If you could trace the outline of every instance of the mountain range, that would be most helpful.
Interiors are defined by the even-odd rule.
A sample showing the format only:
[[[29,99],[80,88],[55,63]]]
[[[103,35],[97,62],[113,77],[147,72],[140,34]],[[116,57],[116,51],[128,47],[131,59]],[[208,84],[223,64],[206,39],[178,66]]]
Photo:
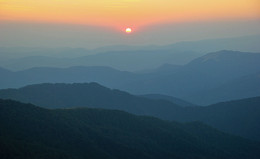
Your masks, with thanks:
[[[131,72],[142,70],[159,67],[161,65],[165,63],[180,64],[184,64],[195,58],[201,56],[202,54],[196,52],[190,51],[185,51],[162,49],[157,49],[155,50],[134,50],[114,51],[102,52],[94,54],[88,53],[84,56],[70,58],[65,56],[52,57],[44,55],[20,57],[21,58],[11,58],[4,60],[2,58],[0,67],[1,66],[15,71],[20,70],[29,69],[35,67],[56,67],[63,68],[77,66],[106,66],[115,68],[119,70],[133,71]],[[146,62],[143,61],[147,58]]]
[[[78,108],[70,109],[57,109],[53,110],[45,109],[29,104],[25,104],[9,100],[0,100],[0,154],[2,159],[16,159],[37,158],[46,159],[67,158],[78,159],[89,158],[96,159],[100,158],[115,159],[122,158],[153,159],[157,158],[196,159],[206,158],[217,159],[246,159],[244,158],[258,159],[260,154],[260,143],[223,133],[217,130],[197,122],[184,124],[173,122],[169,122],[150,117],[144,117],[132,115],[121,111],[97,109]]]
[[[260,52],[260,48],[258,42],[260,39],[260,35],[254,35],[250,36],[218,39],[209,39],[197,41],[187,41],[171,44],[159,46],[155,45],[135,46],[119,45],[102,47],[90,50],[85,48],[43,48],[9,47],[0,47],[0,66],[12,70],[20,70],[29,69],[33,67],[64,67],[62,68],[77,66],[106,66],[115,68],[119,70],[130,71],[137,71],[155,68],[166,63],[178,65],[184,65],[192,60],[208,53],[226,49],[229,50],[237,50],[251,52]]]
[[[192,103],[199,105],[207,105],[219,102],[257,96],[260,96],[259,82],[260,62],[260,53],[252,53],[222,50],[218,52],[210,53],[195,59],[185,65],[175,65],[167,64],[155,69],[144,70],[140,72],[134,72],[120,71],[109,67],[99,66],[93,66],[89,67],[83,66],[78,66],[67,68],[60,68],[42,67],[13,72],[5,69],[0,70],[1,77],[0,82],[0,88],[16,88],[32,84],[45,83],[72,83],[97,82],[109,88],[114,88],[127,91],[131,93],[140,95],[145,94],[162,94],[183,99]]]
[[[165,120],[185,122],[200,121],[220,130],[229,133],[260,141],[260,106],[260,97],[251,98],[214,104],[205,107],[195,106],[184,107],[165,99],[153,99],[132,95],[126,92],[110,89],[102,86],[96,83],[86,83],[84,84],[45,84],[33,85],[17,89],[12,89],[0,90],[0,98],[17,100],[26,103],[31,103],[42,107],[55,109],[58,108],[67,108],[82,107],[97,108],[121,110],[138,115],[145,115],[157,117]]]
[[[30,158],[49,159],[65,158],[80,159],[86,158],[97,159],[101,158],[114,159],[129,158],[144,159],[156,159],[161,158],[168,159],[260,159],[260,48],[258,43],[260,35],[252,36],[221,39],[210,39],[198,41],[183,42],[166,45],[129,46],[125,45],[109,46],[94,49],[76,48],[52,48],[0,47],[0,159],[26,159]]]
[[[168,74],[156,76],[155,72],[153,73],[154,77],[147,75],[148,79],[141,80],[127,84],[119,88],[135,94],[139,94],[156,93],[170,95],[176,97],[181,98],[196,104],[205,105],[211,104],[222,101],[229,100],[258,96],[260,92],[256,90],[259,85],[260,80],[256,74],[258,74],[260,70],[260,53],[249,53],[233,51],[227,51],[223,50],[223,51],[211,53],[191,61],[191,62],[177,69],[173,69],[173,72]],[[219,88],[226,88],[227,85],[233,85],[234,81],[237,85],[234,87],[230,86],[229,95],[226,97],[220,94],[225,90]],[[206,93],[208,98],[203,100]],[[246,78],[255,80],[246,80],[245,76],[249,76]],[[239,80],[243,85],[238,84]],[[238,94],[237,90],[241,90]],[[207,94],[210,90],[211,94]],[[250,88],[245,86],[250,85]],[[255,77],[248,77],[253,76]]]

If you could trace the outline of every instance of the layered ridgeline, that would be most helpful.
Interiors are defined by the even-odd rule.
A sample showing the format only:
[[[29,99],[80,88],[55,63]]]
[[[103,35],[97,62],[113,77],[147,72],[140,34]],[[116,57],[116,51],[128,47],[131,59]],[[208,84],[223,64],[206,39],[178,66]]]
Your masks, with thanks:
[[[248,158],[253,159],[258,159],[260,155],[260,144],[248,140],[223,133],[200,123],[192,123],[182,124],[174,122],[169,122],[150,117],[144,117],[132,115],[121,111],[112,110],[94,109],[81,108],[73,109],[59,109],[53,110],[45,109],[29,104],[25,104],[9,100],[0,100],[0,157],[3,159],[7,158],[10,159],[36,158],[49,159],[66,158],[79,159],[88,158],[97,159],[101,158],[114,159],[122,158],[129,159],[135,158],[139,159],[156,159],[160,158],[193,159],[209,158],[214,159],[244,159]]]
[[[31,103],[42,107],[51,108],[61,108],[84,107],[100,108],[121,110],[140,115],[146,115],[158,117],[162,119],[186,122],[191,121],[200,121],[212,126],[220,130],[252,139],[260,140],[260,106],[260,97],[246,99],[215,104],[205,107],[182,107],[176,104],[166,100],[150,99],[144,97],[136,96],[130,94],[122,91],[110,89],[95,83],[83,84],[45,84],[33,85],[17,89],[12,89],[0,90],[0,98],[17,100],[22,102]]]
[[[260,78],[260,53],[252,53],[222,50],[218,52],[210,53],[196,59],[187,64],[176,69],[176,67],[169,70],[170,66],[155,70],[153,73],[154,76],[147,74],[150,78],[129,83],[120,88],[120,89],[128,91],[135,94],[146,94],[151,92],[169,95],[190,101],[190,102],[201,105],[213,104],[217,102],[260,96],[260,84],[259,86]],[[163,76],[161,72],[164,72]]]
[[[220,39],[211,39],[196,41],[178,42],[178,43],[162,46],[151,45],[137,46],[129,46],[125,45],[109,46],[99,48],[92,50],[81,48],[38,48],[15,47],[11,48],[5,47],[0,47],[0,67],[4,67],[13,70],[28,69],[34,67],[59,67],[84,66],[107,66],[122,70],[126,70],[130,71],[148,69],[154,68],[166,63],[176,64],[180,65],[185,64],[194,59],[207,53],[225,49],[230,50],[235,50],[255,52],[260,52],[259,43],[260,39],[259,35]]]
[[[0,88],[12,88],[19,87],[32,84],[44,83],[48,82],[57,83],[70,83],[93,82],[97,82],[107,86],[114,87],[130,82],[140,77],[135,74],[130,72],[120,71],[109,67],[97,66],[90,67],[78,66],[67,68],[56,68],[46,67],[32,68],[27,70],[15,72],[0,68],[0,72],[1,76],[0,81]]]
[[[162,67],[152,70],[147,70],[136,73],[121,71],[108,67],[82,67],[60,68],[34,68],[22,71],[13,72],[4,69],[0,69],[0,88],[15,88],[25,86],[30,84],[45,83],[72,83],[93,82],[97,82],[109,88],[115,88],[127,91],[134,94],[165,94],[183,99],[199,105],[206,105],[224,101],[260,96],[260,53],[250,53],[234,51],[225,51],[211,53],[198,58],[183,66],[173,65],[163,65]]]

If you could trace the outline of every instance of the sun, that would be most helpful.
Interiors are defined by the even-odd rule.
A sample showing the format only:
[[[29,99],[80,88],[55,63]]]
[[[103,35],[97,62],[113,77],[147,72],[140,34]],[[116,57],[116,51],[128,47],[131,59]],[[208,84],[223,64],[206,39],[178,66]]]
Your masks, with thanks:
[[[126,28],[125,31],[127,33],[131,33],[132,31],[132,29],[130,28]]]

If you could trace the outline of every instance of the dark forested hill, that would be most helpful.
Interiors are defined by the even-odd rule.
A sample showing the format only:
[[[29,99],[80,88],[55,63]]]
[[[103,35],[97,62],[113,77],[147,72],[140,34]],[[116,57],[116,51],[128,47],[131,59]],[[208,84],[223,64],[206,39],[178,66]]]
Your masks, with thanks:
[[[44,84],[32,85],[28,86],[18,89],[12,89],[0,90],[0,98],[7,99],[12,99],[17,100],[22,102],[31,103],[42,107],[53,108],[61,108],[82,107],[86,107],[101,108],[123,110],[131,113],[143,115],[151,115],[163,118],[171,116],[171,112],[177,110],[181,110],[181,107],[173,103],[163,100],[152,100],[147,98],[135,96],[123,91],[117,90],[113,90],[100,85],[96,83],[84,83],[82,84],[76,83],[74,84]]]
[[[47,159],[70,158],[80,159],[87,158],[99,158],[116,159],[121,158],[130,159],[134,158],[139,159],[157,159],[162,158],[166,159],[170,158],[183,159],[200,159],[204,158],[217,159],[258,159],[260,154],[260,144],[248,140],[223,133],[200,123],[194,123],[182,124],[173,122],[169,122],[150,117],[141,117],[132,115],[121,111],[97,109],[89,109],[83,108],[71,109],[49,110],[41,108],[28,104],[24,104],[9,100],[0,100],[0,155],[1,159],[19,159],[36,158]]]
[[[83,84],[45,84],[33,85],[17,89],[12,89],[0,90],[0,98],[17,100],[22,102],[31,103],[44,107],[51,108],[61,108],[84,107],[100,108],[121,110],[140,115],[146,115],[153,116],[168,120],[185,121],[200,121],[208,124],[223,131],[234,134],[253,139],[260,140],[260,125],[259,127],[260,119],[260,97],[246,99],[221,103],[204,107],[182,107],[164,100],[154,100],[142,97],[132,95],[122,91],[110,89],[95,83]]]
[[[205,123],[223,131],[242,136],[250,138],[256,140],[260,140],[260,97],[253,97],[255,98],[250,98],[232,101],[219,103],[215,104],[205,107],[195,107],[186,109],[185,113],[179,115],[174,113],[173,118],[174,120],[183,121],[201,121]]]

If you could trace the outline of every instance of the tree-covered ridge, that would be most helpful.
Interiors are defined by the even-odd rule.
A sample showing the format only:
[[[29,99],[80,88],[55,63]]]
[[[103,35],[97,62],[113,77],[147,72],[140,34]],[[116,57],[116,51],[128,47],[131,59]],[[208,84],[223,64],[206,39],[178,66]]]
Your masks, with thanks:
[[[86,107],[121,110],[138,115],[145,115],[157,117],[166,120],[187,122],[196,121],[200,121],[220,130],[225,132],[260,141],[260,97],[251,98],[221,103],[204,107],[181,107],[173,103],[163,100],[154,100],[129,94],[129,93],[117,90],[113,90],[102,86],[96,83],[76,83],[74,84],[40,84],[27,86],[19,89],[14,89],[0,90],[0,98],[17,100],[22,102],[35,104],[35,105],[48,108],[63,108]]]
[[[25,104],[9,100],[0,100],[0,154],[2,159],[9,158],[79,158],[109,158],[113,159],[122,158],[138,158],[142,159],[165,158],[188,159],[192,158],[197,159],[209,158],[214,159],[224,158],[232,159],[259,158],[260,154],[260,144],[248,140],[223,133],[200,123],[190,123],[184,124],[173,122],[163,121],[152,117],[136,116],[121,111],[83,108],[65,109],[48,110],[29,104]]]

